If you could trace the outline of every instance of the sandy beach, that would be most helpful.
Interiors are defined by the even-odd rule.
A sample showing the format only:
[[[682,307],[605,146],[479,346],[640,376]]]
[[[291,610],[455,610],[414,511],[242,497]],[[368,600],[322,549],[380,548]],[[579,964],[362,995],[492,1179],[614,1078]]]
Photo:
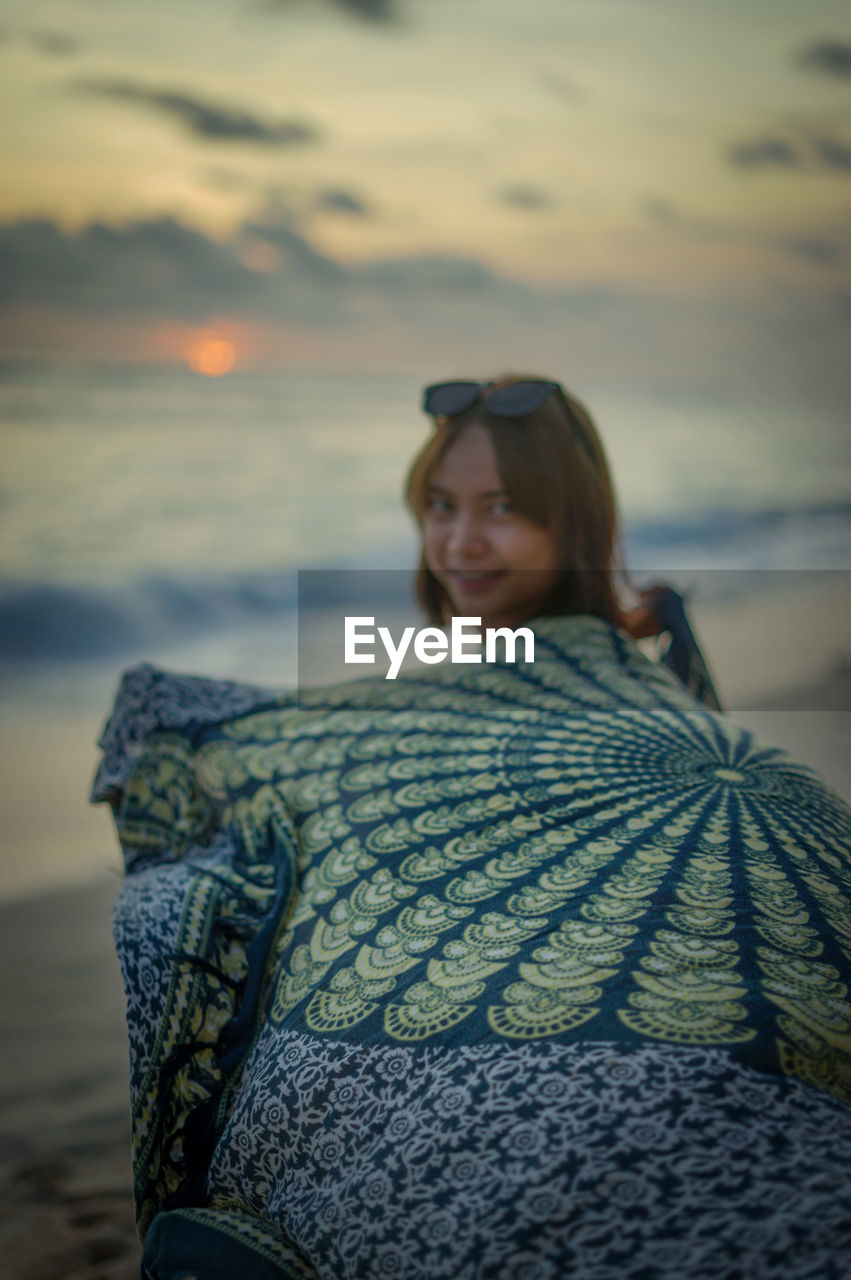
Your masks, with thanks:
[[[0,906],[2,1089],[0,1093],[0,1181],[3,1191],[0,1219],[0,1254],[9,1280],[126,1280],[138,1276],[139,1252],[133,1224],[126,1051],[121,983],[110,932],[110,909],[118,887],[117,856],[108,811],[77,804],[76,826],[67,833],[75,841],[94,840],[93,864],[105,868],[95,877],[63,890],[33,892]],[[851,796],[851,670],[836,647],[824,676],[790,689],[750,696],[738,689],[730,717],[821,770],[846,797]],[[6,830],[32,846],[61,837],[56,816],[32,810],[32,790],[18,794],[17,818]],[[62,783],[78,797],[86,788],[95,751],[86,748]],[[30,763],[39,755],[38,725],[28,746]],[[20,826],[26,811],[34,815],[28,834]],[[27,758],[19,758],[20,777],[28,775]]]
[[[2,1090],[0,1094],[0,1248],[4,1276],[21,1280],[127,1280],[138,1275],[139,1251],[133,1222],[126,1049],[121,982],[110,933],[110,910],[118,885],[116,876],[106,876],[77,888],[34,897],[0,907]]]

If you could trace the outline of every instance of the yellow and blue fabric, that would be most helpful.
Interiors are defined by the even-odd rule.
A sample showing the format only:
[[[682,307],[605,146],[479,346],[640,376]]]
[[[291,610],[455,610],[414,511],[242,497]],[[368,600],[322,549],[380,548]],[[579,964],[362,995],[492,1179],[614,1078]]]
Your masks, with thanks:
[[[150,1280],[235,1277],[551,1280],[568,1275],[623,1280],[651,1277],[840,1277],[851,1242],[851,813],[817,774],[703,707],[621,633],[596,618],[539,619],[534,663],[433,667],[392,682],[368,679],[293,695],[139,667],[126,674],[102,741],[104,756],[92,795],[112,804],[128,870],[113,919],[128,997],[137,1211]]]

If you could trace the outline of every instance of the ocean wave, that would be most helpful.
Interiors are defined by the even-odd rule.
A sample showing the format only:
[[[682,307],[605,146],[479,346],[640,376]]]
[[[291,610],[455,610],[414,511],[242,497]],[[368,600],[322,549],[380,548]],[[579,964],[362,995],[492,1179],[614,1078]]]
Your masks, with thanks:
[[[104,657],[171,644],[205,633],[260,621],[295,609],[297,596],[296,574],[279,573],[233,575],[223,578],[157,575],[120,587],[57,584],[48,582],[13,583],[0,587],[0,658],[7,660],[48,660]]]
[[[625,543],[627,562],[637,569],[659,567],[682,568],[700,567],[710,570],[798,570],[843,569],[851,567],[851,501],[833,501],[749,510],[719,507],[695,511],[674,517],[668,515],[626,522]]]

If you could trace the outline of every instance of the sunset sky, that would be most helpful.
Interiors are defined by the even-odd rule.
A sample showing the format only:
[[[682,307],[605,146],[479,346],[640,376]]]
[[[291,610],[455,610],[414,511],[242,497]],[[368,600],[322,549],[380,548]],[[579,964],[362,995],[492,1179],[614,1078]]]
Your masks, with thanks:
[[[851,306],[851,22],[845,0],[754,0],[745,7],[731,0],[393,0],[152,0],[141,6],[90,0],[0,5],[4,121],[0,194],[0,337],[8,354],[178,361],[207,333],[234,346],[237,368],[254,364],[398,369],[440,359],[578,363],[593,375],[747,385],[775,380],[803,396],[847,397]]]

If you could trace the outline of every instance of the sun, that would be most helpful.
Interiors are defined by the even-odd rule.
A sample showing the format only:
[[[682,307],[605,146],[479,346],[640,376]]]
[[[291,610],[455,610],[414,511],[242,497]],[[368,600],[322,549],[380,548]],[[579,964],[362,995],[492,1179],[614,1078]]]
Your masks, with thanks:
[[[213,332],[205,332],[196,336],[187,354],[188,363],[193,371],[207,377],[220,377],[230,372],[234,367],[236,352],[233,342]]]

